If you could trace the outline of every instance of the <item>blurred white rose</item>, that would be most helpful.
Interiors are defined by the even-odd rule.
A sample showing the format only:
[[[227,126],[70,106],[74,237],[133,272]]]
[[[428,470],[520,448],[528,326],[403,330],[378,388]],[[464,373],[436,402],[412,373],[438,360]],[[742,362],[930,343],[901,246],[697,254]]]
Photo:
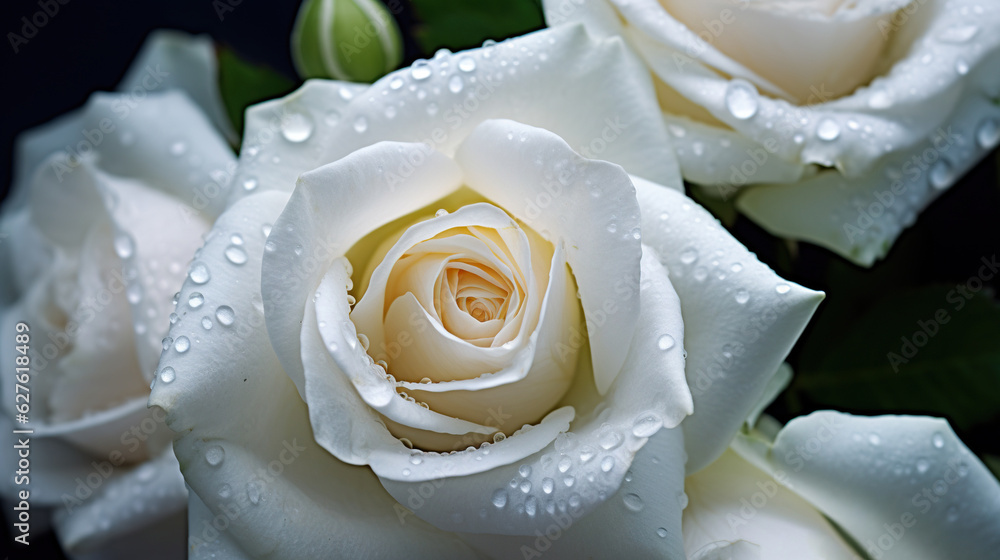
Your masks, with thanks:
[[[173,294],[179,289],[192,254],[224,205],[235,158],[220,131],[229,131],[215,87],[215,55],[211,39],[160,31],[150,38],[116,93],[95,93],[83,108],[24,134],[18,142],[15,182],[0,219],[0,319],[3,352],[3,426],[33,430],[33,434],[6,437],[30,439],[30,476],[19,481],[13,477],[17,456],[4,452],[4,492],[8,497],[29,489],[36,534],[41,531],[44,507],[52,506],[57,534],[66,552],[76,558],[175,558],[184,556],[186,490],[169,445],[173,435],[165,426],[163,410],[147,410],[148,389],[169,325]],[[15,332],[19,323],[28,325],[29,378],[15,370]],[[30,390],[29,423],[15,423],[15,381]],[[214,116],[218,130],[205,114]]]
[[[903,229],[913,223],[918,213],[1000,143],[1000,5],[976,0],[871,0],[856,2],[825,0],[545,0],[547,23],[583,22],[592,34],[622,36],[652,73],[662,113],[685,178],[704,187],[709,195],[735,199],[737,207],[772,233],[819,244],[865,266],[884,256]]]

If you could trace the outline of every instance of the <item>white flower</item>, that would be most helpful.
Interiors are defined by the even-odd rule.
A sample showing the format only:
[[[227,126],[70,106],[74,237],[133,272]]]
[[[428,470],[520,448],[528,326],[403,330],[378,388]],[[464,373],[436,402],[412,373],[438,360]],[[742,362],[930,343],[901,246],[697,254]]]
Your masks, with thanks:
[[[549,25],[581,21],[597,36],[621,35],[653,74],[659,102],[685,178],[706,187],[708,193],[726,198],[735,193],[737,207],[773,233],[818,243],[860,264],[869,265],[884,255],[903,229],[913,223],[917,214],[1000,142],[1000,7],[975,0],[902,0],[765,2],[709,0],[546,0],[545,9]]]
[[[169,444],[174,435],[165,427],[163,410],[147,410],[148,389],[169,323],[173,294],[180,288],[191,255],[224,205],[227,176],[235,166],[233,152],[203,112],[225,119],[214,85],[214,49],[210,39],[163,32],[153,35],[116,93],[94,93],[84,108],[25,134],[19,141],[15,183],[2,215],[0,295],[4,427],[33,429],[30,439],[30,476],[20,482],[5,474],[3,490],[7,497],[29,489],[32,508],[54,507],[58,537],[68,553],[158,557],[182,552],[186,491]],[[28,326],[28,377],[15,370],[15,332],[20,322]],[[15,424],[15,380],[29,390],[29,424]],[[4,473],[16,472],[16,455],[4,452]],[[165,539],[151,546],[156,533]]]
[[[704,210],[683,195],[663,123],[646,117],[656,107],[646,75],[617,40],[594,42],[579,28],[565,28],[418,63],[366,87],[314,80],[286,98],[252,107],[235,183],[255,185],[250,197],[238,189],[201,250],[179,300],[197,290],[205,300],[198,311],[180,306],[169,336],[192,341],[189,351],[165,353],[150,402],[168,411],[168,423],[179,435],[174,445],[192,492],[190,546],[193,556],[263,557],[473,557],[509,547],[513,557],[558,521],[566,531],[546,557],[683,555],[680,505],[686,467],[695,472],[719,457],[752,410],[823,295],[782,280],[738,243]]]

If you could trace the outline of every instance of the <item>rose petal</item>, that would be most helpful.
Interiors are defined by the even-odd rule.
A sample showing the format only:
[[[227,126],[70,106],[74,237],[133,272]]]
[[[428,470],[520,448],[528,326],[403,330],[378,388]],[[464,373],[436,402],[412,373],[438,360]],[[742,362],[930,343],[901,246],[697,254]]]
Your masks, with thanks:
[[[549,513],[547,500],[539,508],[540,530],[528,536],[513,536],[462,534],[462,538],[492,558],[535,557],[536,553],[548,559],[608,558],[682,558],[681,509],[678,500],[683,494],[683,461],[675,459],[683,455],[683,438],[679,429],[658,431],[637,454],[631,466],[630,477],[612,496],[589,513],[558,501],[553,513]],[[561,475],[556,475],[554,485],[561,485]],[[579,480],[579,485],[590,484],[585,480]]]
[[[244,150],[237,183],[251,175],[263,188],[290,191],[300,173],[339,159],[363,147],[385,140],[428,143],[443,154],[452,155],[460,143],[478,124],[488,119],[509,118],[554,131],[582,153],[617,163],[634,173],[681,190],[677,165],[661,122],[647,117],[658,110],[647,73],[618,40],[593,41],[578,25],[529,34],[494,46],[452,54],[442,54],[422,65],[388,74],[362,94],[347,93],[335,82],[313,81],[286,98],[260,106],[256,129],[249,128],[256,114],[253,109],[248,116],[248,148]],[[323,113],[331,103],[313,100],[350,95],[353,101],[328,120]],[[288,136],[280,126],[282,112],[303,116],[285,119],[292,127]],[[595,119],[593,107],[607,107],[607,111]],[[267,120],[276,124],[268,129]]]
[[[209,35],[193,35],[171,30],[154,30],[148,37],[117,88],[121,92],[141,102],[145,92],[177,89],[187,94],[211,120],[217,131],[233,144],[238,143],[238,137],[226,112],[218,87],[218,71],[215,45]]]
[[[747,462],[734,452],[728,450],[709,466],[686,479],[685,490],[688,500],[683,519],[685,552],[688,559],[723,548],[722,543],[743,542],[754,545],[756,554],[748,557],[761,560],[853,558],[855,553],[824,517],[814,507],[777,481],[784,478],[784,472],[769,475]]]
[[[191,348],[185,353],[167,352],[161,361],[159,377],[150,396],[150,406],[162,406],[168,412],[168,424],[183,434],[175,442],[175,450],[188,483],[214,515],[230,519],[228,531],[248,555],[299,558],[329,555],[352,557],[367,553],[383,557],[402,557],[415,549],[437,557],[474,557],[464,545],[414,517],[400,524],[395,502],[380,487],[370,470],[346,465],[315,444],[305,406],[271,348],[262,313],[259,286],[265,239],[261,229],[276,219],[288,196],[281,193],[263,193],[240,201],[218,219],[200,256],[212,278],[201,284],[189,278],[181,293],[182,301],[196,290],[203,295],[205,312],[186,312],[171,328],[170,337],[190,336]],[[232,234],[242,234],[248,259],[242,266],[228,262],[224,254]],[[212,311],[224,305],[230,307],[233,315],[226,313],[211,319]],[[166,384],[165,367],[173,368],[174,379]],[[202,314],[210,318],[212,329],[204,329]]]
[[[926,559],[948,557],[989,558],[1000,545],[996,521],[1000,516],[1000,484],[975,455],[968,450],[943,419],[900,416],[862,417],[822,410],[790,421],[772,444],[742,436],[733,449],[768,472],[787,472],[786,485],[832,519],[870,554],[889,559]]]
[[[133,558],[137,556],[168,559],[183,555],[185,550],[187,491],[173,452],[169,448],[159,457],[105,481],[85,503],[78,505],[71,501],[64,503],[67,507],[57,513],[55,527],[61,546],[74,557]]]
[[[694,399],[694,414],[683,422],[689,473],[697,472],[721,454],[760,398],[769,380],[791,348],[824,295],[783,280],[738,242],[705,210],[682,194],[633,177],[642,214],[643,241],[656,252],[670,270],[670,280],[679,295],[684,317],[687,380]]]
[[[903,230],[914,222],[918,214],[974,166],[1000,142],[1000,107],[972,91],[964,96],[949,119],[949,125],[931,134],[929,138],[908,149],[898,150],[877,164],[866,176],[849,178],[833,171],[824,171],[799,183],[758,185],[744,191],[737,201],[737,208],[775,234],[807,240],[828,248],[861,265],[869,266],[884,256]]]
[[[616,165],[581,158],[561,138],[550,132],[512,121],[494,120],[481,123],[459,148],[456,158],[463,169],[469,186],[498,203],[552,242],[564,244],[568,261],[576,279],[588,327],[596,385],[602,395],[611,386],[625,360],[639,308],[638,269],[641,252],[639,240],[639,212],[627,174]]]

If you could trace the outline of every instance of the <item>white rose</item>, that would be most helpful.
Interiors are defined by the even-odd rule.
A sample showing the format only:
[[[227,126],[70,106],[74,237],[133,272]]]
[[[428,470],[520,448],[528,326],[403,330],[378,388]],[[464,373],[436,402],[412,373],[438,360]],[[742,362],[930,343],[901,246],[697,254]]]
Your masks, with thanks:
[[[175,557],[183,552],[186,491],[169,444],[174,435],[163,425],[164,412],[147,410],[148,389],[169,323],[173,295],[181,285],[190,257],[224,205],[227,176],[236,167],[232,150],[192,98],[221,120],[225,118],[215,88],[214,48],[210,39],[160,31],[151,37],[117,92],[94,94],[84,108],[29,132],[19,140],[15,183],[0,220],[3,237],[0,246],[0,333],[2,337],[3,421],[6,445],[27,437],[30,465],[24,478],[14,476],[20,455],[4,451],[4,495],[11,497],[29,489],[35,533],[41,532],[44,507],[54,508],[58,538],[69,555],[93,553],[106,557]],[[17,416],[19,403],[27,404],[26,425]],[[31,435],[12,434],[12,429],[33,429]]]
[[[834,0],[767,1],[731,0],[545,0],[545,12],[549,25],[582,21],[593,34],[623,36],[652,73],[661,108],[685,178],[706,187],[709,194],[726,198],[736,193],[736,207],[773,233],[817,243],[866,266],[884,255],[902,230],[913,222],[919,212],[1000,143],[1000,6],[975,0],[871,0],[857,3]]]
[[[546,557],[680,556],[685,464],[693,473],[721,455],[758,400],[823,295],[782,280],[682,193],[662,121],[645,117],[656,107],[645,71],[631,61],[619,40],[593,42],[579,26],[535,34],[492,47],[434,57],[367,86],[313,80],[288,97],[252,107],[235,182],[252,188],[249,196],[235,188],[232,204],[214,225],[182,291],[169,337],[190,341],[184,352],[167,350],[149,401],[167,411],[183,473],[191,488],[189,547],[193,557],[475,557],[480,554],[518,557],[552,526],[561,534]],[[197,309],[185,304],[193,291],[201,294]],[[277,119],[285,123],[278,134],[267,125]]]

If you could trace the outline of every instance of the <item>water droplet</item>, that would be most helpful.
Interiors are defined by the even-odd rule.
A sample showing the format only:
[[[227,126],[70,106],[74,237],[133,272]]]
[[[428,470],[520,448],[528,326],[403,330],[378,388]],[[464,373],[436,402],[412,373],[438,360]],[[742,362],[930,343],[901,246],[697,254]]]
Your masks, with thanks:
[[[827,141],[832,141],[838,138],[840,134],[840,127],[838,123],[832,119],[826,118],[819,122],[816,131],[817,136],[822,140]]]
[[[564,473],[568,471],[572,466],[572,460],[566,456],[562,456],[559,460],[557,464],[557,469],[558,467],[559,472]]]
[[[658,415],[651,413],[639,417],[633,422],[632,432],[634,436],[642,438],[648,438],[655,434],[662,426],[662,421]]]
[[[426,111],[429,116],[434,116],[438,113],[439,109],[438,105],[436,103],[432,102],[426,106]]]
[[[139,303],[142,299],[143,293],[141,284],[137,281],[130,281],[126,290],[127,301],[134,305]]]
[[[414,80],[421,81],[431,77],[432,71],[426,60],[417,60],[412,64],[410,72]]]
[[[944,437],[941,433],[934,433],[932,437],[932,445],[936,448],[940,449],[944,447],[945,442]]]
[[[194,309],[200,308],[204,303],[204,296],[199,292],[194,292],[189,295],[188,306]]]
[[[523,478],[529,477],[532,471],[531,467],[526,464],[520,466],[518,470],[519,475]]]
[[[954,181],[952,165],[948,160],[942,157],[939,161],[932,165],[929,176],[930,183],[934,188],[939,190],[947,188]]]
[[[206,462],[210,465],[215,467],[219,466],[223,462],[225,455],[224,449],[218,445],[213,445],[207,449],[205,456]]]
[[[159,374],[159,378],[162,383],[167,384],[171,383],[175,378],[175,369],[169,366],[166,366],[160,370]]]
[[[166,351],[167,350],[172,346],[173,342],[173,338],[168,336],[168,337],[163,338],[161,342],[162,350]]]
[[[221,498],[225,499],[229,498],[232,494],[232,490],[230,484],[223,484],[218,487],[217,493]]]
[[[970,68],[967,62],[962,59],[958,59],[955,66],[956,72],[960,75],[965,75],[969,72]]]
[[[460,93],[464,87],[464,83],[460,75],[453,75],[448,82],[448,89],[453,93]]]
[[[554,490],[554,483],[553,479],[549,478],[544,478],[542,481],[542,489],[545,494],[551,494]]]
[[[459,70],[466,72],[473,72],[476,68],[476,63],[474,59],[468,56],[464,56],[459,59],[458,66]]]
[[[170,147],[170,153],[175,156],[181,156],[187,151],[187,147],[185,143],[181,141],[178,141],[173,143]]]
[[[615,430],[609,427],[604,429],[599,437],[599,445],[605,450],[610,450],[615,448],[622,443],[622,436]]]
[[[123,259],[127,259],[132,256],[134,249],[134,244],[130,235],[123,232],[115,236],[113,243],[116,254]]]
[[[870,433],[868,437],[868,441],[869,441],[871,445],[876,446],[880,445],[881,441],[881,439],[879,435],[875,433]]]
[[[252,481],[246,484],[247,492],[249,501],[254,505],[258,505],[260,503],[262,496],[261,494],[262,490],[262,486],[261,482],[257,481]]]
[[[526,500],[524,505],[525,511],[528,515],[534,517],[537,512],[537,498],[534,496],[529,496]]]
[[[254,177],[249,177],[244,179],[242,183],[242,187],[246,192],[250,192],[256,189],[258,185],[258,180]]]
[[[753,85],[743,80],[733,80],[728,84],[725,96],[726,107],[735,118],[742,120],[748,119],[752,117],[757,113],[758,107],[758,95]]]
[[[665,528],[661,527],[656,530],[656,532],[657,536],[661,538],[665,538],[668,536],[668,532]]]
[[[502,508],[506,505],[507,501],[507,495],[506,491],[502,489],[497,489],[493,494],[491,501],[494,506],[498,508]]]
[[[395,76],[390,80],[389,85],[390,89],[397,90],[401,88],[404,84],[404,80],[399,76]]]
[[[573,486],[575,482],[575,477],[571,475],[567,475],[563,478],[563,482],[565,486],[569,488]]]
[[[324,118],[324,122],[329,126],[335,126],[339,122],[341,117],[340,113],[336,110],[331,109],[325,113]]]
[[[367,120],[365,116],[358,116],[355,121],[353,126],[354,130],[358,133],[363,133],[367,130],[368,126]]]
[[[211,320],[208,316],[204,316],[201,320],[201,324],[204,329],[207,330],[211,330],[213,326],[213,324]]]
[[[390,105],[386,106],[383,112],[387,119],[393,119],[397,114],[397,110],[395,106]]]
[[[615,223],[611,223],[607,225],[607,231],[610,233],[615,233],[617,230],[617,226]]]
[[[667,350],[671,348],[675,345],[675,341],[673,337],[668,334],[664,334],[659,337],[657,341],[657,347],[661,350]]]
[[[950,522],[954,522],[958,520],[959,514],[957,506],[953,505],[946,510],[946,521]]]
[[[505,440],[506,439],[506,435],[502,432],[498,432],[493,435],[493,442],[495,443],[499,443]]]
[[[183,353],[187,352],[190,348],[190,340],[185,336],[179,336],[175,341],[174,345],[174,349],[179,353]]]
[[[924,474],[929,470],[930,464],[928,460],[924,458],[919,458],[916,462],[916,466],[918,473]]]
[[[262,225],[261,230],[262,235],[266,238],[267,238],[272,230],[272,225],[266,223]]]
[[[680,491],[677,496],[679,506],[681,509],[685,509],[689,503],[689,499],[687,494],[683,491]]]
[[[748,302],[750,298],[748,291],[744,289],[738,289],[735,295],[736,302],[740,304],[744,304]]]
[[[301,113],[293,113],[286,116],[281,122],[281,132],[285,139],[294,143],[299,143],[308,139],[312,133],[314,125],[310,117]]]
[[[221,325],[226,326],[231,326],[235,320],[235,312],[230,306],[224,305],[218,307],[216,311],[216,318]]]
[[[520,491],[525,494],[529,493],[531,491],[532,485],[530,481],[524,480],[526,481],[521,482],[519,486]]]
[[[680,254],[680,259],[683,264],[691,264],[695,262],[698,257],[698,251],[694,248],[687,248]]]
[[[883,90],[879,90],[872,93],[868,101],[869,106],[874,109],[885,109],[892,105],[892,99],[886,91]]]
[[[623,500],[626,507],[631,510],[637,512],[641,511],[644,507],[644,504],[642,500],[638,495],[633,493],[629,493],[624,496]]]
[[[610,456],[605,456],[601,462],[600,467],[603,472],[610,472],[614,468],[615,462],[614,457]]]
[[[179,320],[179,316],[175,313],[171,313],[168,317],[170,324],[175,324]]]
[[[225,255],[228,261],[236,265],[241,265],[246,263],[248,259],[247,254],[243,248],[237,245],[229,245],[225,251]]]
[[[589,445],[583,445],[580,450],[580,458],[581,462],[585,463],[591,460],[597,452]]]
[[[789,292],[790,290],[790,286],[786,284],[778,284],[775,289],[778,294],[785,294]]]
[[[211,276],[209,269],[204,263],[198,262],[192,264],[189,274],[190,279],[196,284],[201,285],[206,283],[210,280]]]
[[[980,147],[986,149],[991,149],[997,145],[1000,140],[1000,122],[995,118],[990,117],[983,120],[978,127],[976,131],[976,140]]]

